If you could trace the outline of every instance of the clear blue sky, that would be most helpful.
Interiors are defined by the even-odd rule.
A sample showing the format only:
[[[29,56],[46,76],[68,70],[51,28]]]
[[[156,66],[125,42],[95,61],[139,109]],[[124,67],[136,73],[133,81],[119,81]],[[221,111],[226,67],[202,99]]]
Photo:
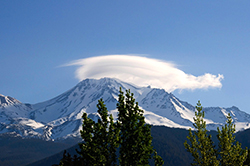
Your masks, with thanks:
[[[129,0],[123,1],[111,0],[103,1],[57,0],[53,1],[45,0],[40,1],[26,0],[0,0],[0,94],[11,96],[25,103],[35,103],[44,101],[52,98],[75,86],[78,82],[74,74],[76,66],[58,67],[73,60],[102,55],[123,54],[146,54],[148,57],[172,62],[176,64],[178,68],[188,74],[199,76],[205,73],[218,74],[223,74],[222,89],[193,90],[175,91],[174,94],[180,99],[195,105],[198,99],[205,106],[217,106],[226,107],[237,106],[243,111],[250,113],[249,103],[250,99],[250,72],[250,1],[245,0],[239,1],[234,0],[212,1],[205,0],[201,1],[196,0],[192,1],[164,0],[155,1],[149,0]]]

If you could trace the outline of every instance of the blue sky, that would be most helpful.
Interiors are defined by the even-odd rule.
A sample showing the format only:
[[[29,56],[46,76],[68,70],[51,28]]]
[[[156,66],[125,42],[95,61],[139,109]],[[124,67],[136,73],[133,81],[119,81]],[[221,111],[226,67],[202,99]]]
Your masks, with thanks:
[[[0,5],[0,94],[11,96],[25,103],[36,103],[50,99],[62,93],[76,85],[80,81],[75,77],[76,66],[61,67],[75,60],[104,55],[124,54],[122,55],[135,54],[144,55],[151,58],[174,63],[177,68],[188,74],[199,76],[209,73],[214,75],[223,74],[222,88],[214,88],[176,91],[172,92],[180,99],[195,105],[199,99],[204,106],[217,106],[226,107],[237,106],[243,111],[250,113],[250,109],[248,105],[250,97],[250,89],[249,85],[250,77],[250,54],[250,9],[250,1],[232,1],[228,0],[220,1],[171,1],[167,0],[151,1],[147,0],[141,1],[137,0],[117,1],[80,1],[76,0],[70,1],[50,1],[46,0],[40,1],[1,0]]]

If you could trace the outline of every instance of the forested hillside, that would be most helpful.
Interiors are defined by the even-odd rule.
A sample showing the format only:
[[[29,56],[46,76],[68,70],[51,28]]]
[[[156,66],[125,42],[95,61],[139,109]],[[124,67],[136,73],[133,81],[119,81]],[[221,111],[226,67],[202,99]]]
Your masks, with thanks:
[[[153,147],[157,150],[158,154],[162,157],[164,161],[164,165],[173,166],[180,165],[185,166],[189,166],[192,160],[192,156],[186,151],[183,144],[186,139],[187,141],[186,137],[188,134],[188,130],[183,129],[171,128],[163,126],[152,126],[151,130],[151,134],[153,138],[153,142],[152,143]],[[49,165],[58,164],[63,155],[63,151],[60,152],[60,153],[36,162],[29,165],[27,166],[45,166]],[[77,154],[75,151],[76,148],[78,148],[78,144],[66,150],[72,155]],[[212,131],[210,132],[213,138],[216,138],[216,131]]]

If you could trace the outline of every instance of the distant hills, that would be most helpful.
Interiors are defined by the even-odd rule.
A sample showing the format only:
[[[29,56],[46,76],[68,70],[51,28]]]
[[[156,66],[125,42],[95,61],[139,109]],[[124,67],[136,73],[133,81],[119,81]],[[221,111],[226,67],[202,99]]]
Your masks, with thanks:
[[[70,147],[71,145],[66,143],[58,142],[47,141],[39,139],[30,138],[26,138],[26,139],[9,134],[1,134],[0,137],[0,165],[3,166],[24,166],[30,163],[37,161],[50,156]]]

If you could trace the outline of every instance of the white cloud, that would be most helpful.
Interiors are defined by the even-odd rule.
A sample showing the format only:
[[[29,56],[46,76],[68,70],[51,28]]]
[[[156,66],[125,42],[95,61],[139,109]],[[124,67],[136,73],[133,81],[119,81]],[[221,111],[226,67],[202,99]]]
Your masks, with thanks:
[[[190,89],[191,90],[197,89],[218,88],[222,88],[221,80],[223,79],[223,75],[219,74],[217,76],[207,73],[203,75],[197,77],[190,74],[187,74],[175,67],[174,63],[167,62],[160,60],[144,57],[133,55],[105,55],[107,56],[90,57],[92,58],[81,59],[71,62],[65,66],[69,66],[76,65],[80,67],[76,71],[76,76],[80,81],[87,78],[92,78],[99,79],[104,77],[117,78],[123,81],[133,83],[139,86],[146,86],[150,85],[153,87],[162,88],[169,92],[176,90]]]

